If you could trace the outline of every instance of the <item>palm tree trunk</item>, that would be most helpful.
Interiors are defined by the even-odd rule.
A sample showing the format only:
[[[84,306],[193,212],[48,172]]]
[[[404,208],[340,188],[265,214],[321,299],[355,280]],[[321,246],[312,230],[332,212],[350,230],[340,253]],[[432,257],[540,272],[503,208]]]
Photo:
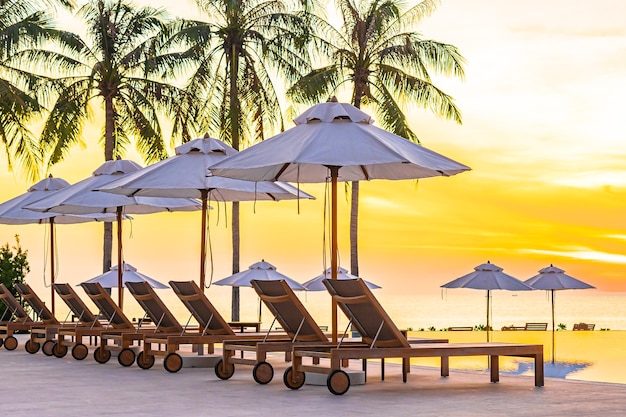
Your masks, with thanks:
[[[115,143],[114,142],[114,114],[113,101],[112,97],[105,97],[105,161],[113,160],[113,155]],[[103,252],[103,273],[110,270],[112,262],[112,223],[106,221],[104,225]]]
[[[234,149],[239,150],[239,119],[240,107],[237,84],[239,62],[235,43],[233,43],[231,50],[230,77],[230,106],[231,132],[231,144]],[[233,274],[240,272],[240,241],[239,202],[232,202],[232,218]],[[233,287],[232,290],[231,312],[233,321],[240,321],[240,298],[239,287]]]

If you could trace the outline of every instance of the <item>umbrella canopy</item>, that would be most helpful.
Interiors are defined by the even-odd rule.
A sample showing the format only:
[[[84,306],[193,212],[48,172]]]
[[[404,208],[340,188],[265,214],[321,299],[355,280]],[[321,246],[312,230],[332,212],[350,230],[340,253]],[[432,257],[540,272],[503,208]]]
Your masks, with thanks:
[[[288,286],[297,291],[300,290],[306,290],[305,287],[296,281],[278,272],[275,266],[263,260],[249,266],[249,269],[235,274],[215,282],[214,285],[224,285],[240,287],[240,286],[251,287],[251,280],[285,280]],[[259,299],[259,321],[261,321],[261,302]]]
[[[487,341],[489,341],[490,323],[490,316],[489,311],[491,290],[505,290],[514,291],[533,290],[533,288],[516,278],[503,272],[502,268],[489,262],[475,267],[473,272],[458,278],[441,286],[441,288],[465,288],[487,290],[487,319],[486,323]]]
[[[565,274],[565,271],[551,264],[550,266],[540,269],[538,274],[523,282],[535,289],[543,290],[547,290],[551,292],[552,318],[552,362],[555,363],[555,291],[559,290],[574,289],[592,289],[596,287],[575,278]]]
[[[206,229],[206,209],[208,201],[246,201],[295,199],[299,198],[312,199],[312,196],[287,183],[275,182],[254,182],[214,176],[209,167],[231,155],[237,154],[236,150],[218,139],[206,137],[193,140],[176,148],[176,155],[154,164],[101,188],[102,191],[138,197],[143,196],[184,197],[199,198],[202,202],[202,225],[200,271],[200,287],[205,289]]]
[[[158,289],[165,289],[170,287],[137,271],[137,269],[128,263],[123,263],[124,271],[123,276],[124,280],[123,287],[126,287],[125,282],[140,282],[145,281],[152,287]],[[84,282],[85,283],[100,283],[103,288],[114,288],[118,287],[118,266],[114,264],[109,271]],[[79,286],[83,283],[77,285]]]
[[[307,291],[326,291],[327,289],[323,283],[323,280],[331,277],[331,269],[327,268],[324,273],[313,278],[309,280],[302,284]],[[338,270],[337,279],[358,279],[358,277],[349,273],[345,268],[339,267]],[[381,288],[381,287],[373,283],[364,280],[364,282],[368,288],[373,289],[377,289]]]
[[[123,292],[122,243],[122,214],[142,214],[166,211],[190,211],[197,210],[201,207],[196,200],[180,198],[181,199],[145,197],[130,197],[101,192],[97,190],[131,172],[137,171],[141,168],[137,163],[127,160],[118,159],[118,160],[107,161],[94,171],[92,176],[70,186],[63,188],[40,200],[25,207],[30,210],[41,212],[53,212],[73,214],[102,213],[116,213],[117,219],[118,263],[118,270],[119,306],[123,309]]]
[[[294,120],[296,126],[255,145],[211,167],[214,174],[227,177],[256,181],[326,182],[331,181],[331,278],[336,280],[338,263],[337,226],[337,181],[353,181],[377,179],[413,179],[438,176],[450,176],[466,171],[470,168],[432,151],[373,125],[373,118],[351,105],[332,101],[314,105]],[[333,342],[337,340],[337,315],[335,302],[332,310]]]
[[[70,224],[87,222],[92,221],[114,221],[116,216],[108,214],[98,214],[77,216],[50,212],[44,213],[35,212],[31,210],[24,209],[23,207],[32,203],[39,201],[52,193],[70,185],[68,182],[60,178],[55,178],[51,176],[40,181],[28,188],[27,192],[5,202],[0,205],[0,223],[13,225],[30,224],[37,224],[48,223],[50,226],[50,259],[51,281],[51,312],[55,314],[55,293],[53,285],[56,277],[55,264],[55,245],[54,243],[55,235],[54,224]]]

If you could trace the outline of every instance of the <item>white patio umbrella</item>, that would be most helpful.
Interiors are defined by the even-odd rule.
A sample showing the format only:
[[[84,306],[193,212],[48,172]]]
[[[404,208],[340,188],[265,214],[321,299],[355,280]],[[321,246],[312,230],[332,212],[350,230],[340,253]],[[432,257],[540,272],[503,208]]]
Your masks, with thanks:
[[[137,271],[137,269],[131,265],[124,262],[124,270],[123,277],[124,281],[122,285],[125,289],[126,285],[126,282],[147,282],[152,287],[158,289],[166,289],[170,287]],[[84,282],[85,283],[100,283],[103,288],[117,288],[119,284],[118,281],[118,265],[113,265],[110,270],[102,274]],[[79,286],[83,283],[76,285]]]
[[[466,166],[373,125],[373,120],[370,116],[353,106],[335,101],[315,105],[293,120],[297,126],[255,145],[212,166],[212,171],[217,175],[254,181],[274,181],[278,180],[302,183],[331,182],[331,278],[336,280],[338,263],[337,226],[337,181],[356,181],[376,179],[390,179],[395,180],[454,175],[470,169]],[[332,312],[333,342],[337,340],[337,309],[333,302]]]
[[[492,290],[505,290],[514,291],[533,290],[533,288],[518,279],[503,272],[503,269],[496,265],[492,264],[488,261],[486,264],[482,264],[474,268],[474,272],[468,274],[458,278],[441,286],[441,288],[465,288],[487,290],[487,309],[486,322],[487,342],[489,342],[490,322],[490,299]]]
[[[324,273],[313,278],[307,281],[302,284],[307,291],[326,291],[327,289],[322,281],[331,277],[331,268],[327,268]],[[341,280],[344,279],[357,279],[360,277],[350,274],[344,267],[339,267],[338,270],[337,279]],[[380,289],[381,287],[373,283],[364,280],[364,282],[368,288],[373,289]]]
[[[131,196],[168,197],[187,197],[200,199],[202,203],[202,220],[200,268],[199,286],[204,290],[205,286],[206,232],[206,210],[208,201],[229,202],[236,201],[277,200],[302,198],[309,199],[315,198],[287,183],[275,182],[252,182],[214,176],[208,167],[238,152],[234,148],[217,139],[205,137],[190,141],[176,148],[176,155],[142,169],[100,189],[103,191]]]
[[[523,282],[535,289],[551,291],[552,319],[552,362],[555,363],[555,291],[570,289],[594,289],[595,287],[575,278],[565,274],[565,271],[551,264],[550,266],[540,269],[538,274]]]
[[[289,286],[295,291],[302,291],[307,289],[305,287],[296,281],[278,272],[276,267],[270,263],[263,260],[250,265],[247,270],[239,272],[223,279],[219,280],[214,283],[216,285],[223,285],[237,287],[251,287],[251,280],[285,280]],[[261,302],[259,298],[259,321],[261,321]]]
[[[28,188],[27,192],[0,204],[0,223],[12,225],[33,224],[49,224],[50,243],[51,305],[51,312],[55,314],[55,293],[53,285],[56,277],[55,252],[55,224],[72,224],[93,221],[114,221],[116,216],[107,214],[98,214],[78,216],[50,212],[44,213],[40,213],[29,210],[23,208],[24,206],[38,201],[54,192],[70,185],[68,182],[60,178],[55,178],[51,175]]]
[[[167,211],[191,211],[200,209],[200,204],[195,200],[183,198],[179,199],[167,198],[129,197],[96,191],[101,187],[131,172],[137,171],[141,168],[137,163],[127,160],[118,159],[106,162],[93,172],[92,176],[68,187],[63,188],[40,200],[25,207],[30,210],[42,212],[53,212],[69,214],[115,213],[117,220],[118,262],[118,302],[121,309],[123,307],[122,228],[122,218],[124,214],[143,214]]]

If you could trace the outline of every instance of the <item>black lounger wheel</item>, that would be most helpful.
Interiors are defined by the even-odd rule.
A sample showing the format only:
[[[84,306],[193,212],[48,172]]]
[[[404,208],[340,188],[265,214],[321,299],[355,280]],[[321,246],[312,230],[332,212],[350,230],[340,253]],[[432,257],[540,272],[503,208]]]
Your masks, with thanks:
[[[28,353],[33,354],[37,353],[38,352],[40,348],[40,344],[29,339],[29,340],[26,341],[25,345],[25,349]]]
[[[111,351],[106,349],[104,349],[100,346],[95,349],[94,353],[94,357],[95,361],[101,364],[108,362],[111,356]]]
[[[300,372],[294,371],[292,365],[285,370],[283,377],[284,385],[293,390],[296,390],[300,388],[304,385],[305,381],[305,372]]]
[[[274,373],[273,367],[268,362],[263,361],[256,363],[253,369],[253,377],[256,382],[260,384],[267,384],[273,379]]]
[[[145,370],[149,369],[153,366],[155,362],[155,358],[154,355],[146,355],[144,351],[141,351],[138,355],[136,360],[138,367]]]
[[[124,367],[128,367],[132,365],[135,361],[135,354],[133,350],[129,348],[124,348],[119,352],[118,357],[118,363]]]
[[[18,343],[17,339],[13,336],[10,336],[4,339],[4,346],[7,350],[11,351],[16,349],[18,345]]]
[[[336,395],[342,395],[347,392],[350,386],[350,380],[348,374],[342,370],[334,370],[328,375],[327,382],[327,386],[330,392]]]
[[[88,355],[88,347],[84,344],[82,343],[78,343],[73,346],[72,351],[71,353],[73,358],[77,360],[81,360],[85,359]]]
[[[53,340],[48,340],[44,342],[42,348],[42,352],[47,356],[51,356],[53,355],[53,351],[54,345],[57,343]]]
[[[214,370],[217,377],[223,380],[227,380],[227,379],[231,378],[235,371],[234,364],[227,362],[221,359],[216,363]]]
[[[54,356],[58,358],[62,358],[67,354],[68,348],[67,346],[57,342],[57,343],[54,344],[52,351]]]
[[[174,352],[168,354],[165,356],[163,365],[166,370],[171,373],[176,373],[182,368],[183,364],[183,360],[181,356]]]

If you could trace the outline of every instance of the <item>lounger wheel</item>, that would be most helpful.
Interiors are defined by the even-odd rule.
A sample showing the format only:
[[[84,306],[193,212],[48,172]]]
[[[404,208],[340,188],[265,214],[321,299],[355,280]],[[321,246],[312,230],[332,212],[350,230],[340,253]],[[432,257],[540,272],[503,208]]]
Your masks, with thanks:
[[[108,362],[111,356],[111,352],[108,350],[104,349],[101,347],[97,347],[94,352],[94,357],[95,361],[101,364]]]
[[[0,347],[2,347],[4,342],[4,340],[2,339],[0,339]]]
[[[25,349],[28,353],[33,354],[37,353],[39,351],[40,347],[40,343],[34,342],[30,339],[26,341],[25,345]]]
[[[256,382],[260,384],[267,384],[273,379],[274,373],[273,367],[267,362],[263,361],[256,364],[253,369],[253,377]]]
[[[350,386],[350,381],[349,377],[347,373],[341,370],[333,370],[329,375],[327,379],[327,386],[330,392],[336,395],[342,395],[347,392]]]
[[[118,363],[124,367],[128,367],[132,365],[135,361],[135,354],[132,349],[128,348],[124,348],[119,352],[118,357]]]
[[[292,365],[285,370],[283,377],[284,385],[293,390],[296,390],[300,388],[304,385],[305,381],[305,372],[300,372],[294,371]]]
[[[217,377],[223,380],[227,380],[227,379],[231,378],[235,371],[235,367],[233,363],[225,362],[222,358],[216,363],[215,368],[215,373]]]
[[[183,365],[183,361],[182,357],[178,354],[174,352],[175,353],[170,353],[165,356],[163,365],[166,370],[171,373],[176,373],[181,369]]]
[[[54,356],[58,358],[62,358],[67,354],[68,348],[67,346],[57,342],[57,343],[54,344],[52,351]]]
[[[53,340],[48,340],[43,344],[42,348],[42,352],[47,356],[51,356],[53,355],[53,351],[54,345],[57,343]]]
[[[84,344],[82,343],[78,343],[73,346],[72,351],[71,353],[73,358],[77,360],[81,360],[85,359],[88,355],[88,347]]]
[[[10,336],[4,339],[4,346],[7,350],[11,351],[16,349],[18,345],[18,343],[17,339],[13,336]]]
[[[137,356],[136,362],[137,362],[138,367],[145,370],[149,369],[154,365],[155,361],[155,356],[153,355],[146,355],[145,352],[141,351]]]

